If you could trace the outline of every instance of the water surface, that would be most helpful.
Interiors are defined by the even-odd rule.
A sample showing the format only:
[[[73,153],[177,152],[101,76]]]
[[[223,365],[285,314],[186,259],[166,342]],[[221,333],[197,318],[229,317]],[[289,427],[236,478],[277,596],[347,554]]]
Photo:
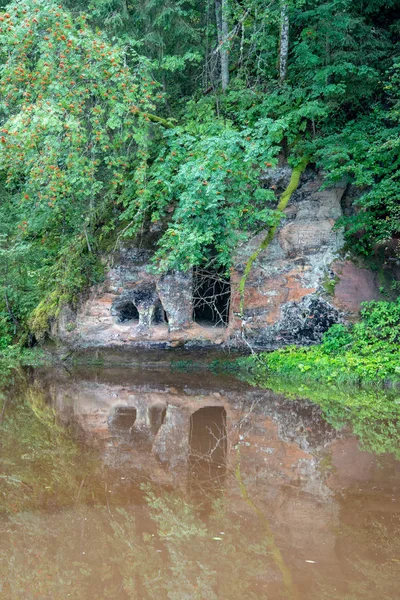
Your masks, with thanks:
[[[400,465],[392,453],[370,453],[347,427],[338,430],[324,420],[320,407],[305,400],[294,400],[268,390],[260,390],[224,376],[214,376],[207,372],[179,373],[167,368],[114,367],[106,368],[43,369],[28,373],[6,397],[1,426],[0,491],[0,586],[2,600],[58,599],[204,599],[393,600],[399,598],[400,566]]]

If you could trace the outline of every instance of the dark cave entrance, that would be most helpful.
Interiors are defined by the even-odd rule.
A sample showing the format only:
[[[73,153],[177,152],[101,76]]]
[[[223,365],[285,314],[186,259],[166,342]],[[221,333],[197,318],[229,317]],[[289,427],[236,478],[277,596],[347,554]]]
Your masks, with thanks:
[[[223,327],[228,325],[229,321],[229,313],[231,294],[230,280],[217,271],[206,270],[197,268],[193,274],[193,320],[197,323],[206,326],[218,326]]]
[[[156,302],[153,319],[153,324],[157,325],[158,324],[168,324],[168,317],[166,312],[164,309],[160,300]]]
[[[135,321],[139,322],[139,313],[134,303],[130,301],[125,301],[127,302],[122,303],[118,306],[116,310],[118,317],[119,322]]]

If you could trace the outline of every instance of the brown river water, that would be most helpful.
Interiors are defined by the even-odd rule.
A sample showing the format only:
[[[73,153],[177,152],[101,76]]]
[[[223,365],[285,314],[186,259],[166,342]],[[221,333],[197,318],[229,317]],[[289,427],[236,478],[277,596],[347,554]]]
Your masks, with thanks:
[[[0,430],[0,600],[100,600],[104,599],[209,600],[279,599],[300,600],[391,600],[400,599],[400,464],[391,453],[376,455],[365,450],[349,429],[336,430],[324,420],[319,406],[305,400],[290,400],[269,390],[260,390],[226,376],[215,376],[206,371],[182,373],[166,368],[81,367],[70,369],[41,369],[30,372],[4,396]]]

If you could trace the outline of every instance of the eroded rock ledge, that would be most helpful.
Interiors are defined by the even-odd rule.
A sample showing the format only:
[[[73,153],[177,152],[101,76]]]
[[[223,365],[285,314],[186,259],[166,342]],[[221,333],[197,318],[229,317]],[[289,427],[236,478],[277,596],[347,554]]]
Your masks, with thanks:
[[[56,340],[73,348],[108,347],[126,348],[192,346],[253,347],[257,349],[274,349],[287,344],[311,345],[320,341],[323,334],[332,324],[356,318],[360,302],[380,298],[377,276],[369,270],[360,268],[339,256],[343,246],[342,234],[332,228],[341,214],[346,192],[345,184],[322,190],[323,178],[312,170],[307,170],[285,213],[285,218],[273,242],[257,259],[247,281],[245,297],[245,319],[239,318],[239,282],[248,258],[265,236],[265,232],[260,233],[239,249],[229,281],[216,273],[199,271],[156,276],[148,270],[153,251],[125,243],[111,259],[104,284],[93,288],[75,312],[66,306],[51,331]],[[284,189],[290,176],[290,168],[275,170],[269,181],[277,189]]]

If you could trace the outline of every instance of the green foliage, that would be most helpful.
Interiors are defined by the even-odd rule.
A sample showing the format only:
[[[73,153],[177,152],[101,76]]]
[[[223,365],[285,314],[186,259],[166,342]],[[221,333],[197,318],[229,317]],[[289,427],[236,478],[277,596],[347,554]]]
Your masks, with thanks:
[[[25,240],[19,234],[20,230],[15,225],[15,220],[19,218],[18,209],[1,186],[0,217],[0,336],[3,341],[2,346],[4,347],[6,341],[10,342],[16,338],[16,334],[20,333],[21,325],[28,317],[37,304],[39,297],[35,272],[40,264],[39,259],[40,254]],[[19,233],[14,237],[15,228]]]
[[[52,2],[33,1],[25,3],[23,13],[20,3],[9,5],[10,18],[4,17],[0,27],[0,37],[4,61],[1,71],[0,88],[6,100],[3,106],[5,117],[0,157],[1,164],[7,173],[7,186],[24,207],[29,221],[23,223],[29,235],[50,235],[72,234],[84,220],[90,228],[92,215],[101,200],[115,201],[125,187],[132,164],[127,162],[127,148],[137,145],[146,133],[145,113],[153,108],[156,83],[151,81],[144,61],[137,56],[135,69],[127,70],[123,51],[109,43],[105,37],[92,32],[83,16],[76,19]]]
[[[99,253],[102,238],[113,229],[116,206],[130,190],[132,173],[146,161],[145,147],[150,122],[145,113],[154,107],[157,85],[151,78],[146,61],[136,55],[131,69],[127,69],[125,51],[88,27],[84,14],[76,18],[55,3],[31,0],[22,5],[12,2],[0,20],[0,39],[3,62],[0,72],[0,88],[3,93],[0,165],[5,175],[8,207],[2,209],[8,215],[8,225],[0,258],[3,269],[3,297],[6,293],[10,306],[17,306],[4,315],[10,326],[25,322],[40,301],[48,315],[54,317],[61,306],[76,299],[76,294],[99,277]],[[38,314],[31,321],[41,331],[49,326],[39,305]],[[27,300],[18,301],[16,296],[22,294]]]
[[[399,142],[400,122],[398,115],[376,107],[372,114],[348,123],[339,134],[330,135],[320,141],[316,157],[329,171],[328,181],[337,181],[344,177],[351,183],[364,190],[356,202],[354,215],[345,217],[338,221],[337,227],[344,226],[346,238],[351,244],[354,252],[369,256],[377,243],[387,242],[400,233],[400,182],[399,178],[400,166],[400,146]],[[399,85],[397,94],[400,93]]]
[[[122,0],[96,0],[90,3],[70,0],[66,3],[86,12],[92,24],[104,29],[111,35],[116,36],[124,45],[142,53],[151,59],[156,78],[162,81],[170,97],[175,98],[192,93],[196,87],[193,75],[198,72],[198,64],[202,61],[206,43],[204,32],[209,30],[204,0],[172,0],[168,3],[163,0],[139,0],[133,3]]]
[[[76,304],[82,291],[93,284],[99,283],[103,280],[104,268],[99,255],[87,251],[86,240],[83,236],[76,236],[73,245],[66,245],[59,253],[55,262],[46,268],[44,281],[39,280],[37,284],[41,285],[42,298],[30,313],[28,322],[30,329],[39,340],[43,339],[51,324],[58,316],[63,306]]]
[[[336,275],[332,278],[327,274],[326,274],[321,284],[326,293],[332,296],[334,295],[336,285],[339,281],[339,277]]]
[[[158,244],[159,249],[154,260],[160,270],[177,269],[189,269],[192,265],[207,264],[213,259],[216,267],[228,267],[238,244],[246,240],[250,232],[274,224],[276,217],[273,210],[275,197],[271,190],[263,189],[259,176],[266,163],[273,159],[272,149],[265,145],[255,128],[236,129],[232,124],[216,119],[210,110],[209,103],[188,107],[198,114],[191,118],[185,127],[178,127],[164,134],[166,144],[149,171],[147,185],[143,192],[141,203],[143,211],[150,208],[152,222],[156,223],[173,213]],[[130,229],[126,235],[133,234]]]
[[[358,343],[360,347],[374,342],[374,340],[388,342],[392,344],[400,343],[400,298],[395,302],[374,302],[364,303],[361,312],[362,322],[354,325],[353,334],[356,344]]]
[[[362,384],[396,382],[400,379],[398,370],[399,360],[399,352],[397,346],[386,344],[385,349],[378,352],[375,344],[368,346],[364,346],[362,354],[357,349],[344,351],[337,354],[331,354],[329,350],[325,351],[323,345],[311,348],[301,348],[291,347],[276,351],[270,356],[265,357],[270,372],[301,380],[331,381],[339,381],[343,383]]]
[[[329,354],[335,354],[343,351],[346,347],[348,348],[352,345],[353,338],[349,330],[349,328],[341,324],[336,324],[338,325],[333,325],[323,337],[323,342],[324,350]]]
[[[285,159],[294,167],[306,156],[327,174],[327,183],[345,178],[359,190],[352,212],[339,222],[353,251],[366,255],[397,238],[400,230],[399,167],[399,28],[395,1],[299,0],[288,1],[290,32],[287,80],[280,82],[277,66],[281,18],[281,2],[227,1],[226,15],[229,37],[224,43],[229,55],[231,84],[224,95],[220,89],[220,62],[214,6],[201,0],[141,0],[135,3],[118,0],[100,0],[95,2],[28,0],[10,3],[0,17],[0,91],[0,175],[4,185],[0,197],[0,346],[16,339],[31,325],[41,336],[65,303],[74,303],[83,289],[101,279],[101,255],[119,234],[133,237],[151,228],[156,234],[154,268],[163,271],[210,264],[228,270],[238,247],[252,234],[277,224],[275,195],[260,180],[263,171]]]

